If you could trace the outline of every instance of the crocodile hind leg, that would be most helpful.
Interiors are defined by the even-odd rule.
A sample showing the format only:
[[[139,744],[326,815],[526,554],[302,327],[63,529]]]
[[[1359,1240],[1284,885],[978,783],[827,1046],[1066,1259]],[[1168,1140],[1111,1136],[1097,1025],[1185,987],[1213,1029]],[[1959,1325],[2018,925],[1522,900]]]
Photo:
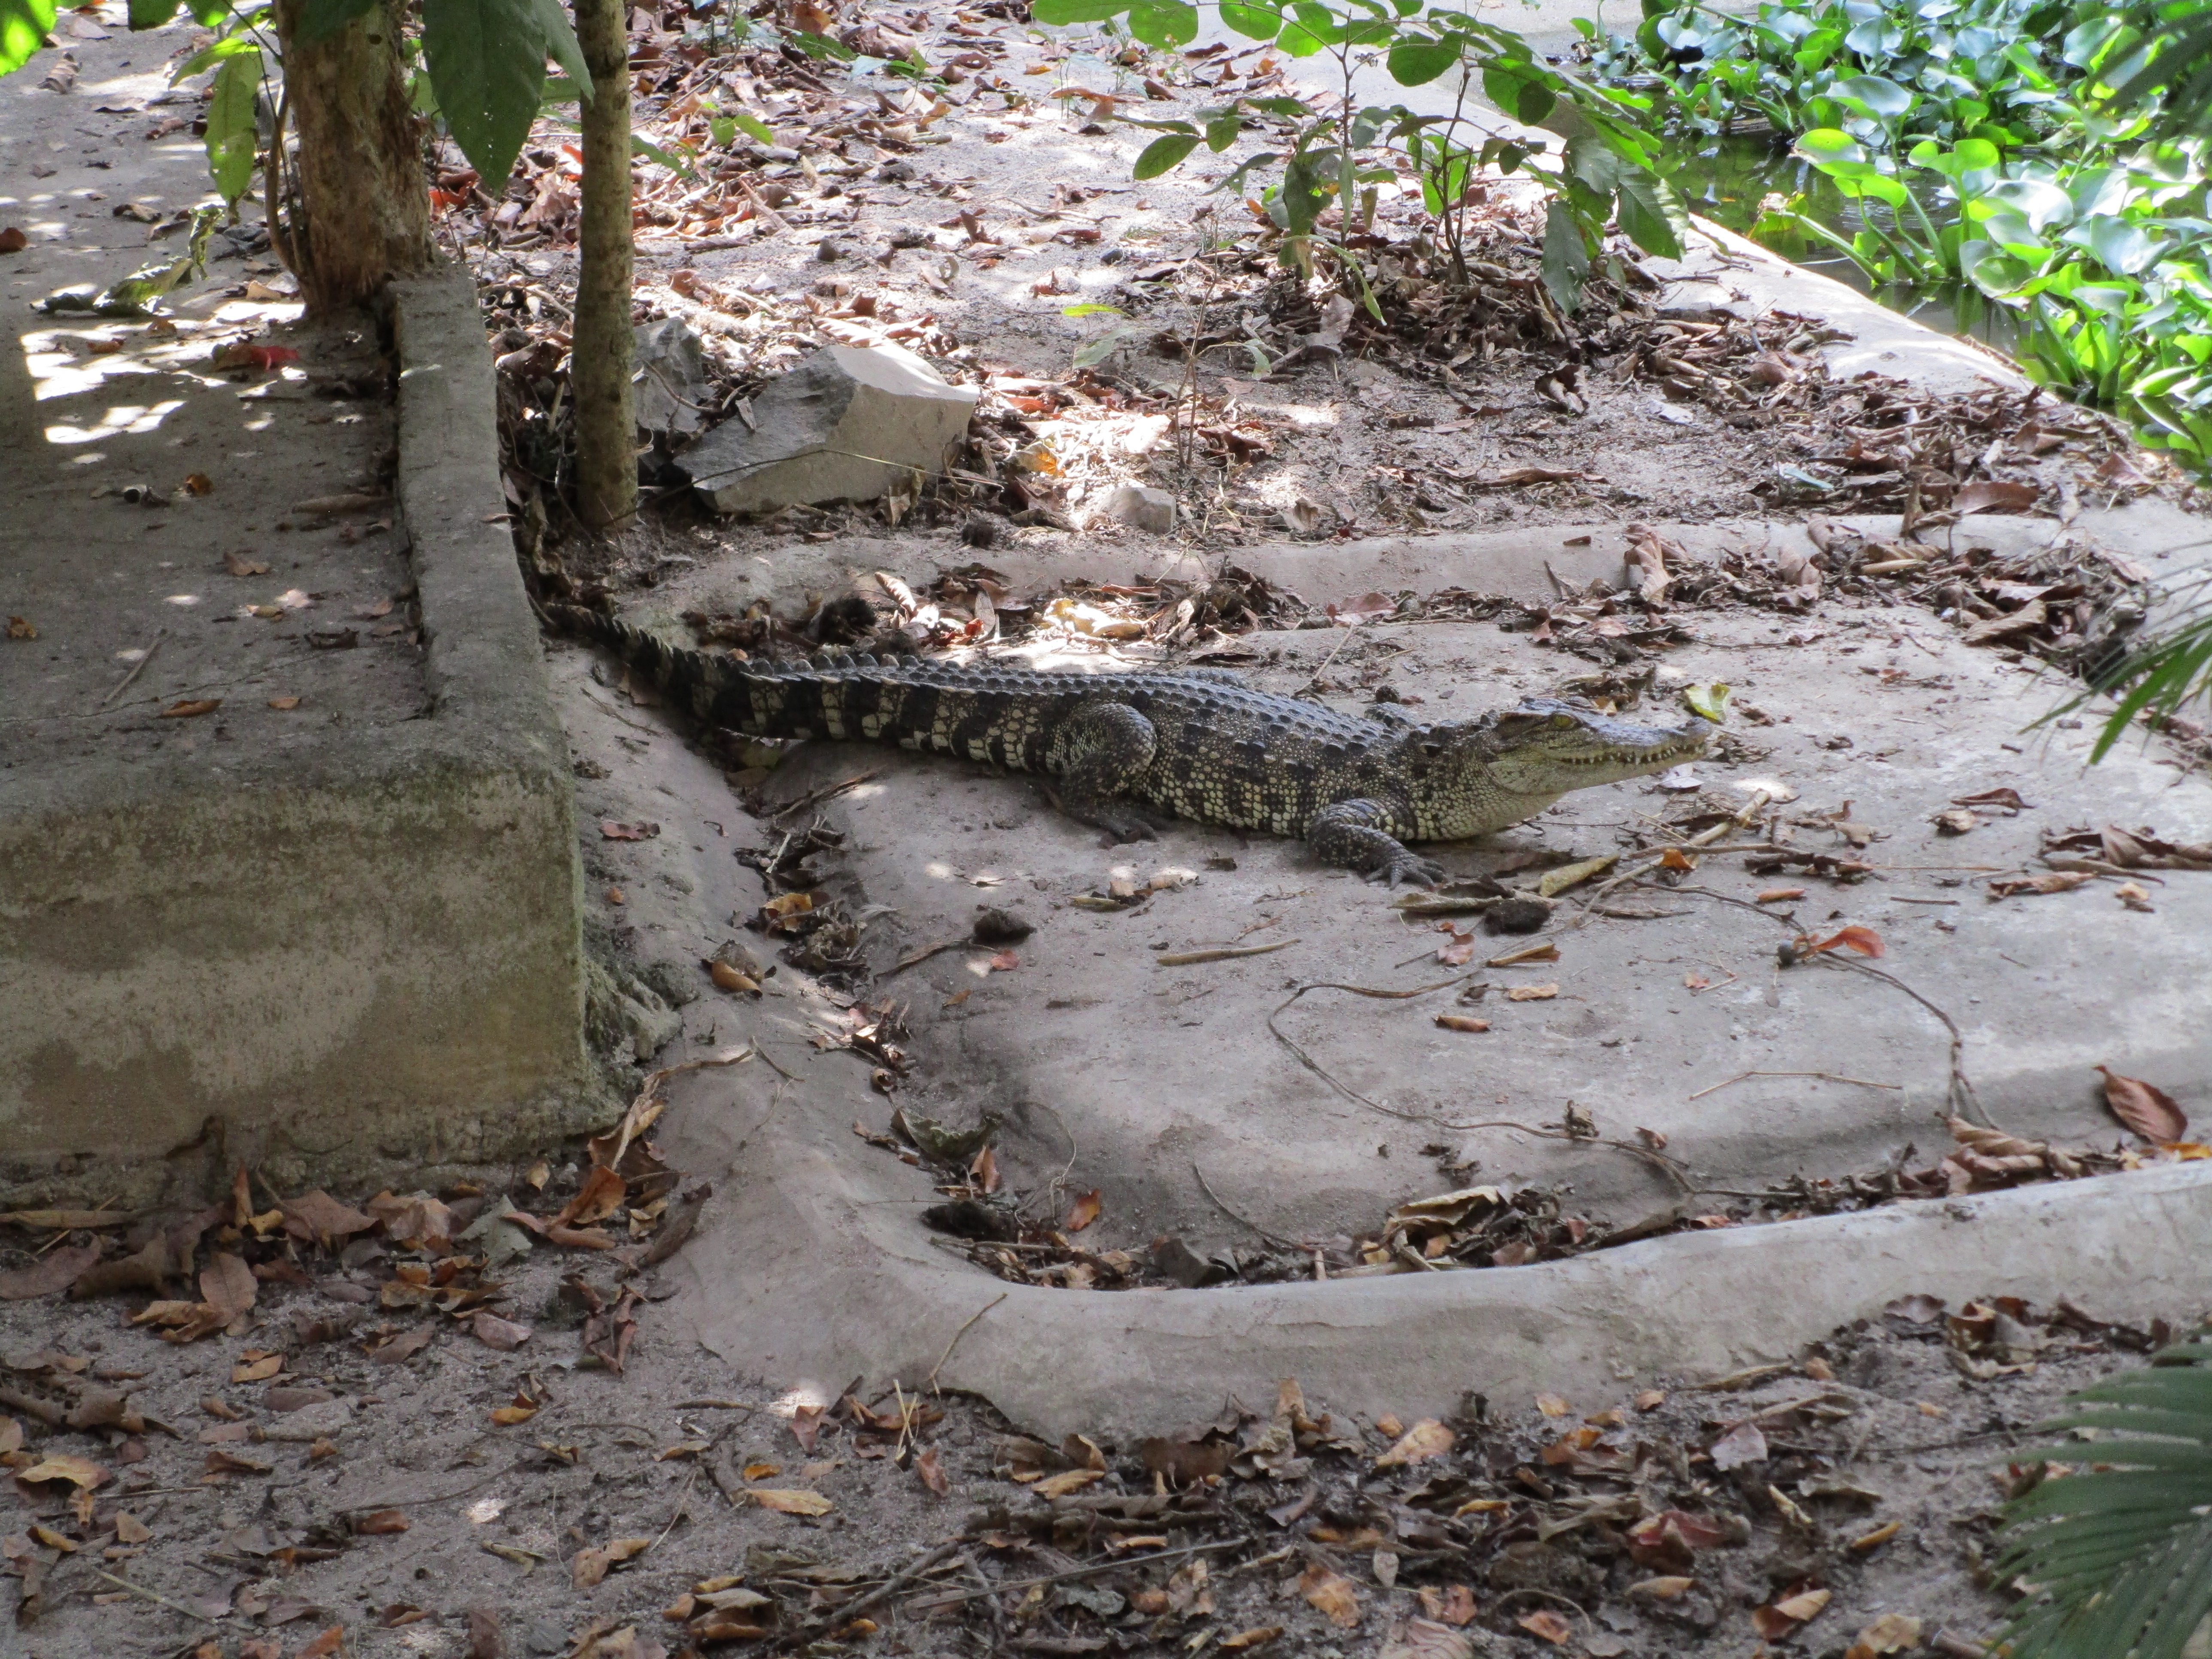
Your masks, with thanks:
[[[1444,878],[1443,866],[1407,848],[1383,826],[1403,820],[1385,804],[1370,799],[1357,799],[1335,803],[1318,812],[1308,828],[1305,842],[1314,855],[1325,863],[1360,872],[1370,879],[1383,878],[1393,889],[1401,880],[1431,888]]]
[[[1103,702],[1086,703],[1065,724],[1055,741],[1048,765],[1059,777],[1059,804],[1070,816],[1106,830],[1119,841],[1156,839],[1152,821],[1122,797],[1136,787],[1152,762],[1156,746],[1156,729],[1142,714],[1127,703]]]

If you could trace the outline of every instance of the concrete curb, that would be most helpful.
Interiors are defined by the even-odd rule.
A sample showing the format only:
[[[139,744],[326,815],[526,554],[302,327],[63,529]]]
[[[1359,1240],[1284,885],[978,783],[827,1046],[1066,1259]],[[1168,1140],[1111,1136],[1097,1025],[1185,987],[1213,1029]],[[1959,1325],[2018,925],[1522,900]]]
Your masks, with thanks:
[[[580,869],[568,757],[503,515],[489,355],[465,273],[403,284],[394,297],[401,355],[398,490],[428,642],[426,716],[374,726],[338,726],[306,754],[240,754],[218,768],[179,759],[130,767],[80,763],[23,780],[0,819],[0,1203],[197,1201],[243,1160],[279,1188],[376,1180],[505,1159],[593,1122],[602,1105],[584,1046]]]
[[[1006,1284],[936,1249],[912,1216],[929,1198],[925,1177],[884,1160],[880,1170],[842,1156],[843,1123],[869,1109],[811,1079],[775,1098],[776,1078],[686,1078],[662,1137],[685,1168],[723,1171],[708,1221],[666,1271],[683,1288],[669,1308],[705,1346],[778,1387],[841,1388],[854,1373],[975,1392],[1035,1433],[1138,1435],[1212,1417],[1228,1396],[1258,1401],[1292,1375],[1334,1410],[1442,1415],[1470,1391],[1506,1400],[1545,1389],[1601,1403],[1632,1376],[1703,1378],[1791,1357],[1809,1342],[1905,1293],[1929,1292],[1952,1304],[2006,1293],[2046,1304],[2060,1291],[2107,1317],[2194,1317],[2212,1307],[2212,1166],[2196,1164],[1769,1225],[1678,1235],[1539,1266],[1218,1290],[1064,1291]]]

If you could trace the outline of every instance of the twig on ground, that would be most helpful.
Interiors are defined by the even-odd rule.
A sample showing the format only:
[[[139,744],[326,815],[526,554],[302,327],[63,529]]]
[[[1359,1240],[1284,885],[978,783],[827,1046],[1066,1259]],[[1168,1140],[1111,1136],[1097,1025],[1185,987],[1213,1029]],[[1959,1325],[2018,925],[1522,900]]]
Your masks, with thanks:
[[[1243,947],[1220,947],[1158,955],[1155,959],[1158,965],[1170,967],[1191,965],[1270,954],[1301,943],[1301,939],[1293,938],[1263,945]]]
[[[1001,1581],[985,1589],[948,1593],[930,1602],[917,1604],[915,1611],[928,1611],[963,1602],[978,1595],[999,1594],[1056,1583],[1134,1565],[1145,1565],[1212,1551],[1244,1547],[1244,1540],[1225,1540],[1141,1555],[1133,1553],[1117,1559],[1092,1563],[1056,1573],[1024,1579]]]
[[[158,1604],[168,1609],[210,1625],[216,1624],[218,1620],[165,1596],[144,1586],[100,1569],[93,1569],[94,1576],[117,1586],[122,1589]]]
[[[824,786],[803,795],[787,805],[775,810],[770,815],[772,820],[781,820],[872,780],[879,775],[880,769],[872,769],[834,784]]]
[[[1820,1071],[1773,1071],[1753,1070],[1743,1072],[1692,1094],[1687,1099],[1693,1102],[1743,1080],[1759,1077],[1818,1079],[1883,1090],[1899,1091],[1905,1085],[1859,1079]]]
[[[933,1391],[936,1391],[938,1376],[959,1341],[979,1320],[1008,1297],[1009,1292],[1003,1292],[967,1320],[953,1335],[930,1374],[926,1385]]]
[[[1226,1215],[1272,1243],[1288,1248],[1294,1247],[1292,1242],[1273,1233],[1253,1222],[1227,1205],[1212,1188],[1194,1161],[1191,1164],[1193,1173],[1201,1188],[1211,1201]]]
[[[805,1634],[808,1640],[832,1624],[848,1626],[902,1590],[915,1580],[924,1576],[950,1559],[963,1553],[966,1541],[963,1536],[939,1545],[908,1566],[896,1572],[882,1585],[850,1603],[836,1609],[834,1620],[822,1621]],[[798,1639],[796,1633],[786,1642]]]
[[[116,684],[101,702],[100,708],[104,709],[135,682],[150,664],[167,635],[167,629],[160,629],[137,661]]]

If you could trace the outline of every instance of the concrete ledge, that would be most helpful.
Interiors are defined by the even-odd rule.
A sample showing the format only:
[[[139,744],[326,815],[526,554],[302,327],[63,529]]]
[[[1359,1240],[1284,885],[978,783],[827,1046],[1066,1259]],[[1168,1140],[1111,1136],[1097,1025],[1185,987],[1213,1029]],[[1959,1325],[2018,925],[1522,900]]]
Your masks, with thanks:
[[[1556,1263],[1327,1283],[1204,1291],[1071,1291],[1008,1285],[934,1249],[911,1216],[924,1199],[855,1163],[833,1139],[860,1108],[813,1080],[768,1110],[776,1078],[735,1073],[684,1079],[660,1139],[687,1168],[715,1170],[721,1190],[692,1242],[668,1270],[684,1287],[672,1308],[706,1346],[776,1386],[838,1387],[856,1372],[975,1392],[1032,1432],[1133,1435],[1210,1418],[1231,1395],[1257,1401],[1292,1375],[1334,1410],[1442,1415],[1468,1390],[1506,1399],[1553,1389],[1578,1398],[1607,1398],[1626,1375],[1707,1376],[1787,1358],[1835,1328],[1912,1291],[1951,1301],[2008,1293],[2047,1302],[2056,1288],[2107,1316],[2193,1316],[2212,1304],[2212,1167],[2191,1164],[1804,1221],[1674,1236]]]
[[[425,718],[362,728],[338,724],[307,752],[123,767],[88,759],[12,777],[0,837],[0,1202],[185,1198],[240,1159],[258,1163],[279,1186],[372,1179],[388,1168],[496,1160],[588,1123],[599,1109],[584,1046],[579,869],[567,752],[502,514],[490,364],[468,278],[457,274],[405,285],[395,297],[403,361],[398,501],[412,544],[433,701]]]

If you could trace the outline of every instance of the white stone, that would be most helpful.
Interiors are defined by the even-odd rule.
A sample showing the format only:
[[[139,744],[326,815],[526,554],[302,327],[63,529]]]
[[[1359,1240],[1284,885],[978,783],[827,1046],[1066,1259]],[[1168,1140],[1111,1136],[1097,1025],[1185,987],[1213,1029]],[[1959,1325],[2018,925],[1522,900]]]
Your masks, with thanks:
[[[1173,531],[1176,515],[1176,499],[1165,489],[1124,481],[1109,494],[1102,509],[1104,514],[1150,533],[1164,534]]]
[[[951,386],[912,354],[894,346],[825,347],[754,397],[750,425],[742,418],[724,422],[678,459],[705,503],[719,514],[764,513],[791,504],[874,500],[907,483],[915,475],[941,472],[950,448],[963,436],[978,394],[974,388]]]

